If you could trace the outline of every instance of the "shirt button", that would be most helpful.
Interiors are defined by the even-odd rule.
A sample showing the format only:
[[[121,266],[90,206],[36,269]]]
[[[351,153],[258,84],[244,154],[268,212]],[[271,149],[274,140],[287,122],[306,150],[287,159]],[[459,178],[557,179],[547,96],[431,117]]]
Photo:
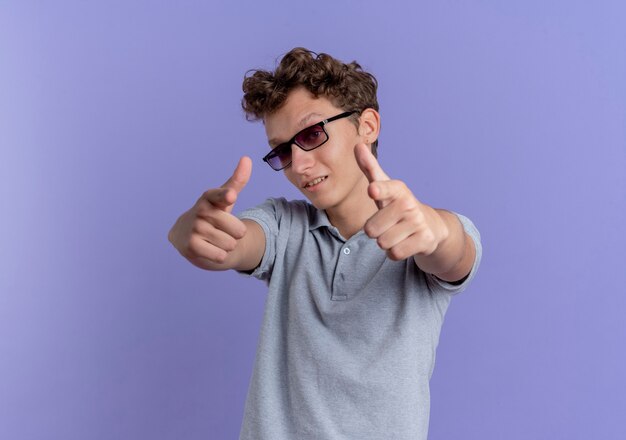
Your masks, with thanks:
[[[350,249],[348,248],[344,248],[343,251],[345,255],[349,255],[350,253]]]

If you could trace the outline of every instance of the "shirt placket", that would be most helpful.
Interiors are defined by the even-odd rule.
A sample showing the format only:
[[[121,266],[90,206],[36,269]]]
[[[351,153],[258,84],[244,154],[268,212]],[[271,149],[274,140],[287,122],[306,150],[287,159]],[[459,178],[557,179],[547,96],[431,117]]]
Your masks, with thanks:
[[[342,243],[339,249],[335,271],[332,284],[332,288],[331,299],[338,301],[345,300],[349,298],[353,292],[354,288],[352,281],[356,267],[355,260],[358,254],[358,237],[355,235],[348,240]]]

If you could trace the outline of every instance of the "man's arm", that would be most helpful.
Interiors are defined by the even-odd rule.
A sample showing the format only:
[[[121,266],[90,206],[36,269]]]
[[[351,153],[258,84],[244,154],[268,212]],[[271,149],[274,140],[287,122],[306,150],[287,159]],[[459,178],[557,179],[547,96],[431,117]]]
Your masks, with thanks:
[[[461,280],[470,274],[476,255],[475,245],[472,239],[465,231],[460,221],[456,215],[448,211],[439,209],[435,209],[422,205],[423,206],[434,211],[434,215],[438,216],[443,231],[440,235],[441,239],[434,251],[428,255],[424,254],[418,254],[414,255],[414,262],[425,272],[430,273],[445,281],[454,282]]]
[[[226,251],[225,258],[217,257],[211,255],[211,251],[207,245],[206,237],[196,232],[190,236],[186,246],[177,246],[170,236],[170,241],[179,251],[183,256],[196,266],[205,270],[220,271],[231,269],[242,271],[252,271],[259,265],[264,255],[265,247],[265,235],[260,225],[252,220],[243,219],[242,222],[245,226],[245,230],[244,234],[241,238],[236,240],[235,246],[230,250]]]
[[[466,233],[460,221],[456,215],[448,211],[435,209],[419,201],[402,181],[391,179],[382,169],[376,159],[365,145],[356,145],[355,152],[357,162],[369,181],[368,194],[379,206],[379,211],[365,222],[364,229],[369,237],[376,239],[378,244],[387,254],[390,259],[403,260],[412,257],[419,268],[425,272],[433,274],[444,281],[455,282],[463,279],[471,270],[476,254],[475,243]]]
[[[265,248],[265,235],[260,225],[250,220],[240,220],[231,213],[239,193],[245,186],[250,178],[252,164],[250,158],[244,157],[240,161],[232,176],[219,188],[207,190],[191,208],[179,217],[169,232],[168,239],[180,253],[194,265],[207,270],[252,270],[261,262]]]

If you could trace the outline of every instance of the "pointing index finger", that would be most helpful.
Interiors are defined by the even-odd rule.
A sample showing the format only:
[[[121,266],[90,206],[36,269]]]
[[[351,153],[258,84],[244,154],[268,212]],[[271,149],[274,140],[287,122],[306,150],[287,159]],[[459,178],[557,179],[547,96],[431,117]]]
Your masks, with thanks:
[[[368,146],[364,144],[358,144],[354,150],[356,159],[358,164],[370,183],[375,181],[390,180],[390,177],[384,172],[376,158],[371,152]]]

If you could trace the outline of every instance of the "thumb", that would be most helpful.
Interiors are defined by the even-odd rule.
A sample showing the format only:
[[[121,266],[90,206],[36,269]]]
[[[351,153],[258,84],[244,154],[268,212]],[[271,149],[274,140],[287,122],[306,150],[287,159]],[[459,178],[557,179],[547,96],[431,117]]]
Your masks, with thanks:
[[[232,175],[221,187],[227,189],[234,189],[238,195],[249,181],[251,175],[252,169],[252,162],[250,158],[244,155],[240,160],[237,166]]]
[[[359,144],[355,146],[354,152],[357,162],[360,168],[367,178],[370,183],[375,181],[390,180],[389,176],[384,172],[376,158],[371,152],[368,146],[364,144]]]
[[[240,160],[232,175],[220,188],[224,189],[220,196],[220,201],[214,204],[227,212],[231,212],[239,194],[249,181],[252,170],[252,162],[250,158],[244,155]]]

